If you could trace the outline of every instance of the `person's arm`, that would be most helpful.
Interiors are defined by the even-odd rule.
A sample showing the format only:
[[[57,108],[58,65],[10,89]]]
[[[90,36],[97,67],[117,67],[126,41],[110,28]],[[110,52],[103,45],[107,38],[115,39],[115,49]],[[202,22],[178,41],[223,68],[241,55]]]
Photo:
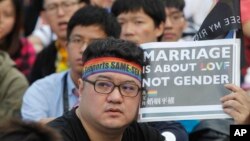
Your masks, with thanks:
[[[235,123],[238,124],[250,124],[250,97],[247,93],[246,91],[245,91],[241,88],[233,84],[226,84],[225,87],[231,91],[232,91],[231,93],[221,98],[221,100],[224,112],[228,114],[233,118]]]

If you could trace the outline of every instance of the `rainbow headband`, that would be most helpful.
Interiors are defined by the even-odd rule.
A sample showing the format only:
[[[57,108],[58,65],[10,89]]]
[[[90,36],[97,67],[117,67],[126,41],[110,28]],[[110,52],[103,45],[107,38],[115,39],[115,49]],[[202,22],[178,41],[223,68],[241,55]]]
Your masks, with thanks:
[[[128,75],[135,78],[140,81],[141,81],[141,77],[142,69],[139,65],[135,63],[129,62],[124,59],[113,57],[99,57],[101,58],[92,59],[83,64],[83,71],[82,76],[83,78],[87,78],[89,76],[97,73],[108,72],[112,72],[124,74]]]

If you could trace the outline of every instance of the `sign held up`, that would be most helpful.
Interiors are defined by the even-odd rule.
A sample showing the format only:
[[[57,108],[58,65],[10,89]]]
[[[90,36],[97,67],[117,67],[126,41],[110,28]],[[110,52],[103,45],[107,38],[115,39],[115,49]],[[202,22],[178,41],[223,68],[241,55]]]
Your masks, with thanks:
[[[219,40],[198,41],[188,42],[160,42],[143,44],[145,59],[150,60],[150,64],[142,69],[147,74],[147,78],[143,79],[143,86],[147,88],[147,93],[143,98],[140,109],[139,121],[152,121],[192,119],[224,118],[228,116],[223,111],[219,100],[222,96],[230,93],[224,86],[225,84],[232,83],[239,85],[240,51],[240,41],[237,39],[223,39]]]

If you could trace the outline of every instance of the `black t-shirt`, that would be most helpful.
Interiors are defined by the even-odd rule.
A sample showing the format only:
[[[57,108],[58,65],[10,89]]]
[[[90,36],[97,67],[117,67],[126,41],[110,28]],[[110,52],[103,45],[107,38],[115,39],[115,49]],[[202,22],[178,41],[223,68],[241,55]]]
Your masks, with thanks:
[[[73,109],[62,116],[49,123],[48,125],[59,130],[61,133],[63,137],[64,141],[90,141],[90,140],[87,133],[75,113],[75,109]],[[147,123],[141,123],[133,122],[125,131],[123,135],[122,141],[164,141],[165,139],[160,133],[160,132],[146,124]]]

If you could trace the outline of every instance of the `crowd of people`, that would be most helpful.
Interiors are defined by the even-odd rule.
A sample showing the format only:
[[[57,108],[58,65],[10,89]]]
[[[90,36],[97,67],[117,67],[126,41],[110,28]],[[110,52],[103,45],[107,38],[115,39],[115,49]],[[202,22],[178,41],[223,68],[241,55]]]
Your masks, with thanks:
[[[149,64],[144,59],[143,50],[139,44],[152,42],[184,42],[190,39],[198,29],[191,26],[200,26],[200,21],[195,23],[186,11],[192,12],[184,6],[190,6],[190,1],[185,0],[0,0],[0,135],[0,140],[13,141],[17,139],[28,141],[34,141],[38,138],[44,141],[78,141],[82,140],[103,141],[151,141],[155,140],[182,141],[196,141],[201,140],[196,132],[205,124],[214,125],[219,121],[213,120],[199,120],[165,121],[138,123],[137,118],[140,105],[145,90],[142,86],[142,81],[145,76],[142,68]],[[246,82],[241,87],[234,84],[226,84],[225,88],[232,92],[220,99],[224,112],[232,117],[232,119],[220,119],[220,123],[229,128],[229,124],[250,124],[250,98]],[[249,34],[249,27],[250,19],[248,15],[246,6],[250,4],[250,0],[241,0],[241,12],[244,41],[243,46],[245,48],[246,60],[243,66],[242,75],[247,75],[246,70],[248,66]],[[138,73],[134,74],[128,70],[109,67],[110,62],[118,64],[124,64],[130,67],[136,68]],[[206,11],[199,20],[203,20],[217,0],[206,0]],[[229,137],[227,133],[222,132],[221,140],[227,140]],[[95,66],[106,64],[105,68]],[[89,67],[96,67],[90,70]]]

